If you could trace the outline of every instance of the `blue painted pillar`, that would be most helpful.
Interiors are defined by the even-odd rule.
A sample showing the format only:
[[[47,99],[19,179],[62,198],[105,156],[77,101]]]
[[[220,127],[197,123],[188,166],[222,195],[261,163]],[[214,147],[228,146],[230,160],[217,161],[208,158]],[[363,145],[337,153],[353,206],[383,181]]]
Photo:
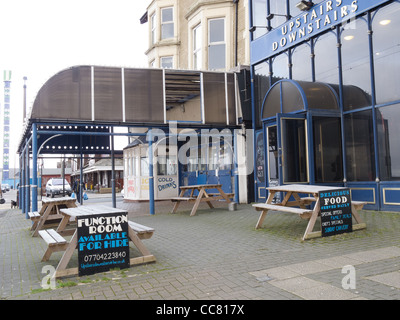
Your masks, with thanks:
[[[155,214],[154,192],[154,180],[153,159],[153,139],[151,129],[149,132],[149,151],[148,149],[149,155],[149,198],[150,214],[153,215]]]
[[[234,161],[234,174],[235,192],[234,201],[237,203],[239,203],[239,183],[238,164],[237,145],[237,133],[235,129],[233,133],[234,137],[233,155]]]
[[[37,127],[36,123],[33,123],[32,126],[32,176],[33,174],[32,181],[32,211],[37,211],[38,206],[37,205],[37,189],[38,185],[37,172],[37,153],[38,149],[37,142]]]
[[[114,138],[113,131],[114,133],[113,127],[110,128],[111,132],[111,170],[111,178],[112,196],[112,207],[115,208],[116,208],[116,202],[115,183],[115,163],[114,144]]]
[[[30,210],[30,175],[29,156],[29,142],[30,141],[26,140],[25,155],[25,211],[27,220],[29,218],[28,213]]]
[[[21,176],[19,188],[19,200],[20,204],[19,205],[23,214],[27,213],[25,211],[25,151],[22,151],[20,155],[20,166]]]

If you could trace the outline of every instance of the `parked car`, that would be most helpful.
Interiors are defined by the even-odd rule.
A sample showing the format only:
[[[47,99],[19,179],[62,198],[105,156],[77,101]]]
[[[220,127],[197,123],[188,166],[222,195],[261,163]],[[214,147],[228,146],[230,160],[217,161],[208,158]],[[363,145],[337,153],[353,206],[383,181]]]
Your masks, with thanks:
[[[63,179],[61,178],[52,178],[47,182],[45,191],[47,197],[51,196],[52,198],[56,195],[65,195],[66,193],[69,197],[72,193],[72,190],[70,185],[67,180],[64,179],[64,189],[65,193],[63,194]]]

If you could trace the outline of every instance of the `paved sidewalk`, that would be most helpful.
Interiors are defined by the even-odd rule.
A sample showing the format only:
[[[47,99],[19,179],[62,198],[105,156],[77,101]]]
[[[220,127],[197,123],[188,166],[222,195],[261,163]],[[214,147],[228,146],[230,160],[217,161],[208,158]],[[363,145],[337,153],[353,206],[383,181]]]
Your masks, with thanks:
[[[342,299],[400,300],[400,213],[362,211],[361,215],[367,224],[367,229],[337,236],[301,241],[307,222],[292,214],[272,213],[267,216],[262,229],[254,230],[259,214],[249,205],[239,205],[237,211],[229,211],[225,203],[219,202],[215,209],[209,209],[206,204],[201,204],[196,216],[190,217],[190,206],[182,205],[176,214],[170,214],[173,204],[168,201],[156,202],[156,216],[149,215],[148,203],[118,203],[118,207],[127,209],[131,220],[156,228],[152,239],[143,240],[150,252],[156,256],[157,262],[89,276],[65,278],[58,282],[55,290],[44,290],[41,285],[47,272],[41,270],[47,265],[55,266],[63,253],[54,253],[48,262],[40,262],[47,245],[41,238],[31,238],[29,230],[31,224],[18,209],[0,208],[0,299],[15,300],[19,299],[96,300],[134,299],[147,300],[297,300]],[[77,266],[77,253],[69,264]],[[132,245],[131,256],[137,254]]]

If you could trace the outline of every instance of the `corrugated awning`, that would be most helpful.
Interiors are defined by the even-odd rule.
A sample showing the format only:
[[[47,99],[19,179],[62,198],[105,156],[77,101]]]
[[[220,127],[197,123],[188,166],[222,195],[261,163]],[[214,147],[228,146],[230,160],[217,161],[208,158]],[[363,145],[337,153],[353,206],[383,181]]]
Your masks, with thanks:
[[[203,125],[236,126],[241,115],[240,104],[238,100],[237,87],[234,73],[192,71],[163,69],[142,69],[89,66],[77,66],[62,71],[50,78],[40,90],[33,105],[30,120],[38,122],[43,121],[55,121],[72,123],[77,122],[103,124],[149,125],[160,124],[167,124],[169,120]]]

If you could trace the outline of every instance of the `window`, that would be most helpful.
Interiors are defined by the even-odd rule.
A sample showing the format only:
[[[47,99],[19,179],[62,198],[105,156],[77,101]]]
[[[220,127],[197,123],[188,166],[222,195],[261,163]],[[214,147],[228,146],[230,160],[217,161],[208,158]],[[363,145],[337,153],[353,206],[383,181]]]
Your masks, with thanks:
[[[341,43],[343,83],[344,109],[345,111],[372,105],[371,92],[370,57],[369,52],[368,30],[366,22],[362,19],[357,19],[344,26],[341,35]]]
[[[257,27],[253,33],[253,39],[255,39],[263,35],[267,32],[267,28],[266,28],[268,24],[266,17],[267,17],[267,0],[253,0],[252,3],[252,12],[253,26]]]
[[[173,11],[173,7],[167,7],[169,8],[165,8],[161,9],[161,40],[171,38],[175,37],[174,36],[174,30]]]
[[[288,56],[286,52],[285,52],[273,58],[272,70],[273,68],[273,77],[272,82],[274,83],[280,80],[289,78],[289,63]]]
[[[160,58],[160,62],[161,68],[173,68],[173,58],[172,56],[168,56],[166,57],[162,57]]]
[[[292,79],[298,81],[302,80],[303,81],[312,81],[311,53],[311,49],[309,43],[305,43],[305,44],[298,46],[293,50],[292,55]]]
[[[150,19],[151,33],[151,45],[154,45],[156,42],[157,41],[156,36],[156,13],[152,14]]]
[[[373,38],[374,60],[375,74],[376,100],[377,104],[381,104],[400,100],[400,92],[399,88],[400,78],[400,35],[399,31],[400,25],[400,4],[395,2],[383,8],[379,9],[374,17],[373,24]]]
[[[276,28],[285,23],[287,19],[286,18],[287,13],[286,6],[286,1],[278,0],[269,0],[269,9],[270,14],[274,14],[274,15],[270,22],[272,28]]]
[[[196,70],[200,70],[202,66],[202,53],[201,49],[202,35],[202,30],[201,25],[199,25],[193,29],[193,68]]]
[[[388,181],[400,181],[400,145],[399,141],[400,133],[400,127],[397,122],[400,118],[400,104],[396,104],[389,106],[383,107],[376,110],[378,133],[378,139],[380,166],[380,179]]]
[[[224,69],[226,64],[226,60],[225,53],[226,49],[225,38],[225,18],[215,19],[209,20],[209,41],[208,64],[208,70]]]
[[[352,113],[345,116],[346,155],[347,167],[347,181],[374,181],[376,177],[375,168],[374,145],[372,118],[372,110],[367,110],[365,111]]]
[[[315,43],[315,80],[319,82],[323,82],[331,84],[339,84],[338,62],[337,45],[337,40],[335,32],[329,32],[320,36]]]
[[[314,154],[315,168],[314,167],[315,181],[318,183],[326,183],[339,182],[343,181],[342,149],[341,146],[341,123],[340,118],[332,117],[313,117]]]

